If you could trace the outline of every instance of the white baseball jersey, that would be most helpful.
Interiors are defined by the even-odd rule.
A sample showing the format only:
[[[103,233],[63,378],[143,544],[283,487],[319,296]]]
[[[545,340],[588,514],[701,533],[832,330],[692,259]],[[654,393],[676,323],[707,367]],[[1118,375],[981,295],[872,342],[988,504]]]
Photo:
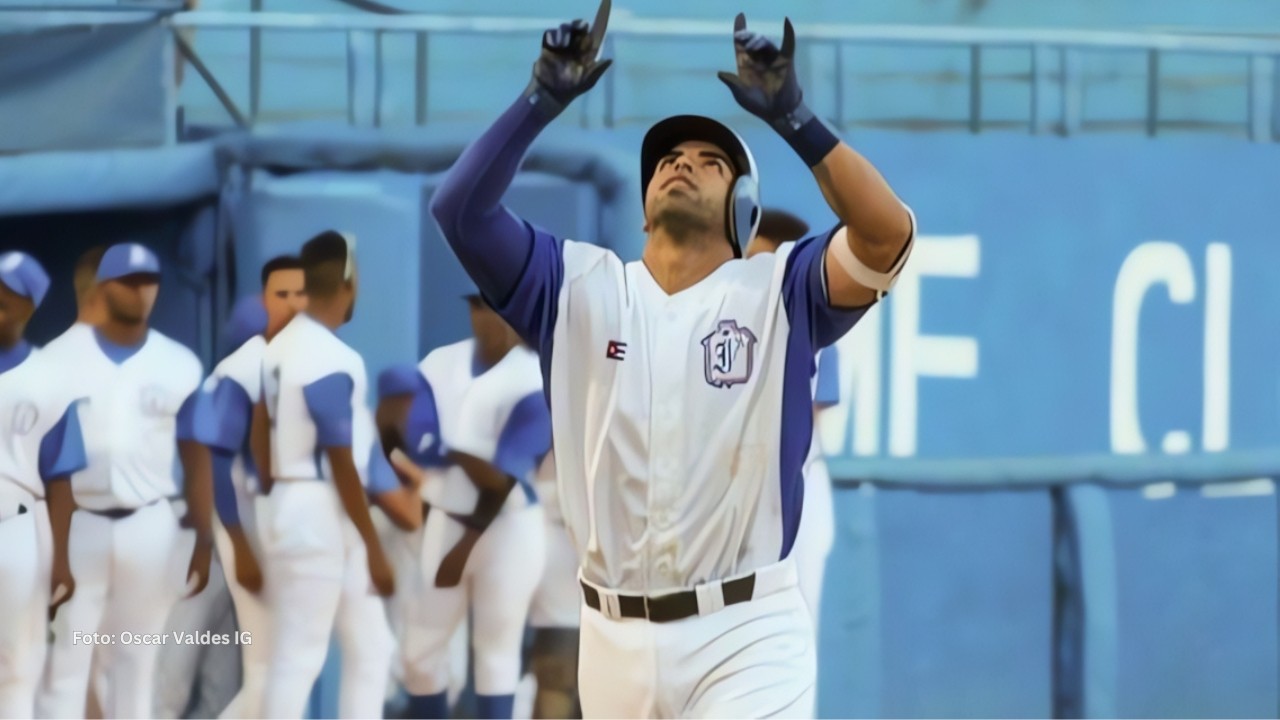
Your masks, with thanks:
[[[84,452],[76,405],[60,387],[62,378],[53,367],[53,359],[33,347],[24,360],[0,375],[0,485],[9,484],[15,496],[29,495],[38,500],[44,497],[44,481],[82,469],[84,464]],[[0,498],[7,495],[6,488],[0,486]]]
[[[588,581],[621,591],[655,594],[749,573],[787,557],[795,540],[803,499],[802,466],[811,444],[815,354],[847,332],[866,310],[833,309],[826,296],[825,252],[831,233],[783,246],[777,253],[726,262],[699,283],[671,296],[661,289],[641,260],[624,264],[613,252],[593,245],[558,239],[536,230],[531,258],[514,290],[499,311],[540,353],[548,383],[563,512]]]
[[[437,444],[430,436],[432,428],[410,423],[408,442],[421,455],[430,453],[433,446],[439,457],[454,449],[495,465],[519,482],[522,493],[513,493],[507,507],[537,502],[532,477],[537,464],[548,448],[550,433],[538,357],[532,350],[522,346],[514,348],[492,368],[483,370],[476,365],[474,340],[469,339],[434,350],[418,365],[434,403],[440,440]],[[479,492],[461,468],[451,465],[440,468],[438,480],[423,484],[423,497],[434,506],[452,512],[470,514],[475,508]]]
[[[195,396],[202,380],[202,364],[189,349],[152,328],[141,345],[132,349],[113,345],[87,325],[76,325],[45,347],[45,352],[63,369],[57,381],[70,396],[76,398],[89,466],[72,476],[72,490],[78,507],[90,510],[137,508],[177,494],[178,486],[174,475],[177,439],[193,439]]]
[[[262,387],[271,421],[271,459],[274,478],[334,480],[324,448],[331,446],[351,446],[358,470],[367,467],[368,449],[373,440],[372,422],[361,416],[369,414],[365,403],[367,379],[363,358],[324,326],[304,313],[297,315],[265,348],[262,369]]]

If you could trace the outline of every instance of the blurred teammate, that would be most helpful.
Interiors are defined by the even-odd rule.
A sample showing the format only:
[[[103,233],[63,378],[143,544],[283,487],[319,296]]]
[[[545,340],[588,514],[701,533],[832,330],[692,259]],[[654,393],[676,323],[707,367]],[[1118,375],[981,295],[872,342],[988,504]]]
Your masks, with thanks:
[[[76,408],[57,388],[50,367],[42,361],[41,354],[24,339],[26,325],[49,289],[49,279],[39,262],[23,252],[0,253],[0,718],[33,718],[36,693],[45,657],[52,544],[49,516],[45,501],[46,484],[66,487],[67,475],[84,467],[85,460]]]
[[[262,360],[267,342],[307,306],[301,259],[287,255],[270,259],[261,269],[262,294],[237,302],[228,323],[227,336],[232,352],[217,365],[204,386],[196,426],[197,438],[211,449],[218,522],[214,528],[218,552],[235,607],[240,630],[250,634],[253,643],[241,646],[242,668],[242,687],[223,712],[222,717],[261,717],[270,642],[268,611],[259,593],[263,584],[260,560],[262,553],[255,507],[260,491],[248,444],[253,405],[260,399]]]
[[[190,595],[200,591],[207,581],[211,556],[210,518],[212,498],[207,456],[193,438],[192,421],[201,364],[190,350],[147,326],[161,280],[159,260],[147,247],[127,242],[106,250],[95,277],[106,317],[95,327],[79,325],[47,346],[46,351],[62,374],[57,382],[75,398],[83,398],[79,408],[89,465],[71,477],[71,494],[50,494],[50,515],[54,531],[53,608],[67,604],[55,617],[53,643],[36,710],[41,717],[79,717],[83,712],[92,656],[98,653],[106,686],[101,708],[108,717],[151,717],[156,656],[169,611],[183,594],[184,578]],[[194,539],[184,533],[167,499],[176,495],[175,454],[181,457],[188,510],[182,524],[194,530]],[[174,548],[192,547],[184,575]],[[101,632],[108,643],[95,645],[87,638]]]
[[[605,0],[592,27],[578,20],[547,31],[526,92],[460,157],[431,201],[431,211],[464,267],[486,297],[541,355],[552,410],[561,504],[580,559],[583,599],[578,690],[586,717],[753,717],[812,713],[816,668],[812,621],[790,555],[802,512],[804,463],[812,433],[812,381],[817,351],[839,339],[893,283],[905,260],[914,228],[910,213],[871,164],[830,132],[806,107],[793,69],[794,33],[787,21],[781,48],[736,20],[733,35],[739,73],[719,74],[740,105],[772,126],[809,167],[841,226],[750,261],[737,261],[758,225],[760,179],[752,155],[737,133],[709,118],[681,115],[655,124],[641,144],[641,170],[647,237],[642,260],[625,264],[610,250],[555,237],[522,221],[500,204],[524,154],[541,130],[575,98],[595,85],[611,61],[598,59],[610,6]]]
[[[815,630],[820,621],[820,605],[826,562],[834,543],[835,523],[830,476],[827,468],[820,435],[816,430],[818,413],[839,402],[837,346],[832,345],[820,350],[814,396],[814,420],[815,428],[803,469],[804,479],[804,505],[793,553],[796,560],[800,589],[814,618]],[[749,243],[746,253],[748,259],[760,253],[777,251],[782,243],[798,241],[810,231],[808,225],[797,217],[783,210],[767,209],[762,212],[758,233]]]
[[[532,704],[532,717],[542,719],[582,717],[577,694],[578,646],[581,600],[577,579],[578,561],[559,503],[554,453],[548,453],[537,473],[536,489],[545,510],[546,561],[544,571],[530,608],[529,623],[534,630],[529,669],[534,676],[536,689]]]
[[[361,477],[373,453],[374,427],[365,404],[366,378],[363,360],[334,333],[352,317],[357,293],[355,250],[344,235],[327,230],[306,242],[301,254],[309,305],[267,344],[263,359],[263,394],[270,421],[270,475],[261,479],[269,495],[258,518],[264,552],[272,642],[264,704],[266,717],[301,717],[328,650],[330,634],[337,624],[344,657],[339,703],[342,717],[380,717],[393,646],[379,596],[393,593],[394,578],[373,527]]]
[[[532,486],[533,473],[550,446],[550,421],[536,355],[521,343],[518,336],[477,294],[468,296],[474,338],[433,350],[419,366],[421,380],[400,439],[408,457],[433,471],[408,468],[405,473],[423,475],[423,490],[429,508],[417,552],[417,572],[401,581],[415,583],[408,591],[401,649],[412,718],[446,718],[451,639],[470,608],[478,716],[486,718],[510,718],[519,677],[523,633],[529,605],[542,571],[544,556],[543,516]]]

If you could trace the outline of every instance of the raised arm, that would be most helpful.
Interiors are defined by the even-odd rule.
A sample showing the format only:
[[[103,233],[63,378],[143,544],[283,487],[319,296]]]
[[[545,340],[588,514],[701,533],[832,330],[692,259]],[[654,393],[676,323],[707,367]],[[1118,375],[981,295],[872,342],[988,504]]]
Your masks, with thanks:
[[[500,203],[533,140],[574,98],[592,88],[612,62],[596,60],[605,30],[611,0],[603,0],[593,27],[579,19],[544,32],[541,55],[534,65],[531,83],[516,101],[479,139],[465,150],[431,200],[430,209],[445,238],[467,272],[485,296],[496,305],[504,305],[514,291],[532,254],[535,237],[533,230]]]
[[[789,19],[785,21],[783,42],[780,49],[765,37],[747,30],[745,17],[740,13],[735,20],[734,37],[738,74],[719,72],[719,77],[729,87],[738,103],[745,109],[770,124],[810,168],[826,200],[843,225],[828,246],[825,257],[828,300],[832,306],[850,308],[868,305],[887,292],[905,262],[914,225],[910,213],[870,161],[837,138],[805,104],[794,72],[794,32]]]

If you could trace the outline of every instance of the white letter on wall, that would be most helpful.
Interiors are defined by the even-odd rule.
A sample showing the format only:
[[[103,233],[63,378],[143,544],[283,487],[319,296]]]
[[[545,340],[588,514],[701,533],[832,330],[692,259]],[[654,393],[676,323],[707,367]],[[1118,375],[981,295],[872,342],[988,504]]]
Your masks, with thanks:
[[[1227,449],[1229,441],[1230,383],[1230,329],[1231,313],[1232,259],[1230,246],[1222,243],[1212,243],[1207,247],[1206,258],[1204,351],[1203,382],[1203,450],[1212,452]]]
[[[1172,302],[1183,304],[1192,302],[1195,297],[1195,280],[1191,262],[1184,250],[1175,243],[1156,241],[1141,244],[1126,257],[1119,272],[1114,290],[1111,372],[1110,421],[1112,451],[1118,453],[1143,453],[1146,448],[1139,421],[1137,387],[1138,341],[1141,308],[1147,291],[1156,284],[1165,284]],[[1165,452],[1185,452],[1189,443],[1187,434],[1182,431],[1174,431],[1165,436],[1164,445]]]
[[[921,278],[925,276],[971,278],[978,276],[980,264],[980,244],[977,235],[956,236],[918,236],[911,257],[891,295],[891,317],[892,337],[889,451],[892,456],[902,457],[915,455],[917,442],[918,378],[925,377],[970,378],[978,374],[978,344],[975,338],[964,336],[924,336],[919,333]]]

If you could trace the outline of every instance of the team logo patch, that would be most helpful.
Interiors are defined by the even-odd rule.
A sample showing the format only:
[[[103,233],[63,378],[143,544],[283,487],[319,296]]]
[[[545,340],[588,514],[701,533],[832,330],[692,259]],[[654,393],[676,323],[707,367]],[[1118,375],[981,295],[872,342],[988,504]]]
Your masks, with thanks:
[[[754,354],[757,339],[748,328],[738,326],[736,320],[723,320],[718,323],[716,330],[701,340],[704,350],[704,372],[706,382],[714,387],[725,388],[746,382],[750,379],[753,368]]]

